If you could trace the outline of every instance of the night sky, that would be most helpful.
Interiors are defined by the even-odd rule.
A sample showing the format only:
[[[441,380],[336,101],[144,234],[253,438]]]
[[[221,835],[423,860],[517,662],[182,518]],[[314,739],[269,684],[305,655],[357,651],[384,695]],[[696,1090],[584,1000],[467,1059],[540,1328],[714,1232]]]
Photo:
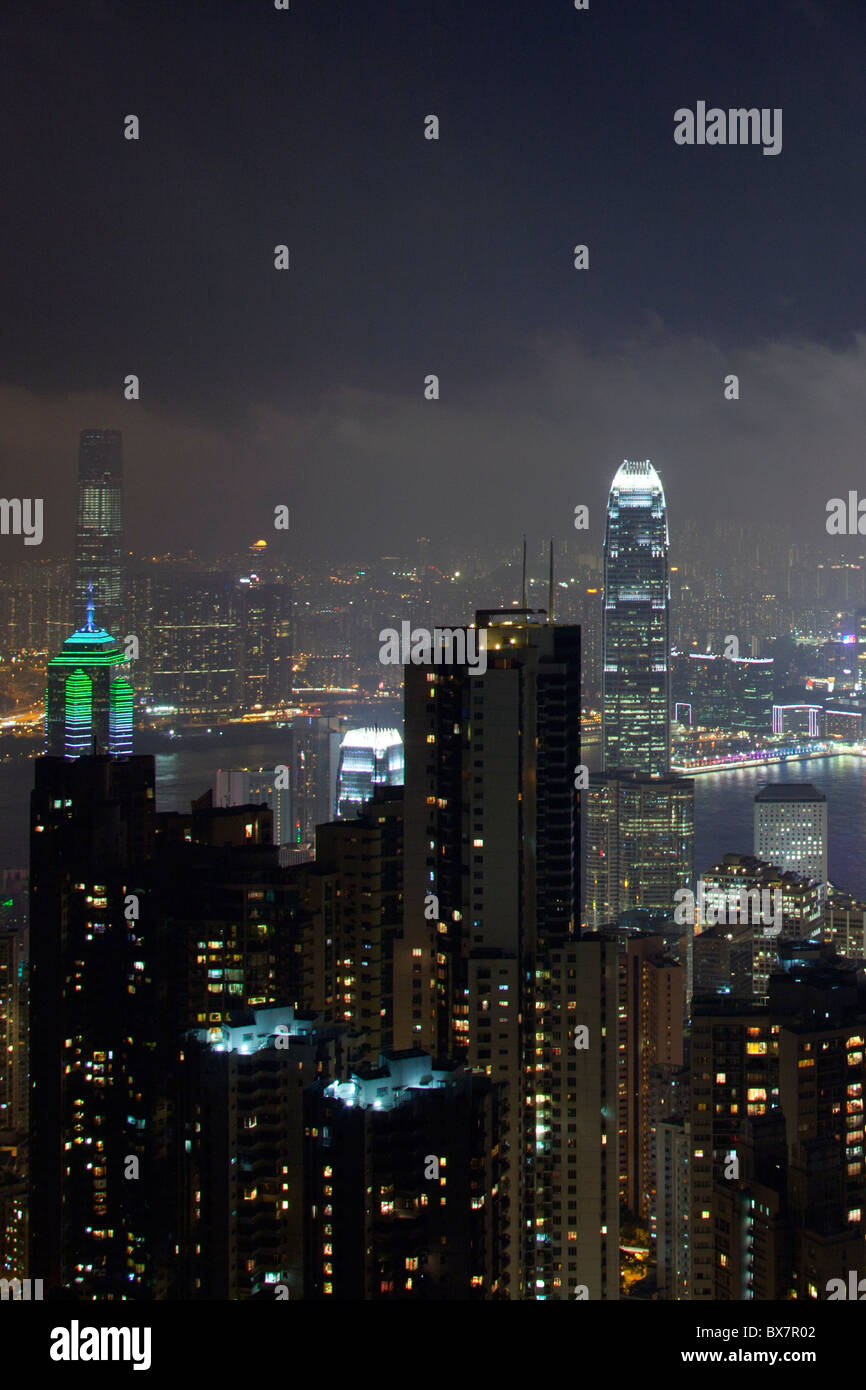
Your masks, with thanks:
[[[274,505],[291,506],[293,552],[345,560],[412,549],[417,535],[507,545],[523,531],[568,536],[576,503],[591,506],[589,544],[600,549],[606,488],[622,457],[652,457],[666,485],[674,540],[678,518],[746,515],[821,539],[828,498],[866,485],[866,277],[863,272],[866,164],[866,7],[858,0],[676,0],[592,0],[584,13],[569,0],[409,0],[393,3],[293,0],[287,13],[268,0],[35,4],[7,0],[0,30],[2,145],[0,440],[4,495],[45,497],[45,556],[71,548],[78,432],[86,426],[123,429],[128,546],[139,552],[192,547],[214,555],[271,534]],[[673,140],[675,109],[718,106],[783,108],[783,151],[770,158],[758,146],[680,147]],[[38,553],[0,537],[0,564]],[[141,376],[141,401],[123,401],[125,374]],[[125,141],[122,121],[132,112],[141,120],[141,140]],[[424,376],[439,374],[441,400],[424,401]],[[291,270],[273,269],[275,244],[289,244]],[[590,270],[573,269],[575,244],[590,246]],[[740,376],[740,401],[723,399],[726,374]],[[426,114],[439,115],[440,141],[423,138]]]

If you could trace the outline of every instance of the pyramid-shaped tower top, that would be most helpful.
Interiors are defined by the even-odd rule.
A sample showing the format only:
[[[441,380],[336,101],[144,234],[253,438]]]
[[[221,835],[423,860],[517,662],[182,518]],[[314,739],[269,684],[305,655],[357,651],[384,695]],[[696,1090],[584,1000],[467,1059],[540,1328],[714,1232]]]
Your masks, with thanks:
[[[116,664],[123,661],[124,657],[115,638],[106,630],[97,626],[95,620],[95,605],[93,597],[93,585],[91,580],[88,586],[85,623],[67,638],[59,654],[52,659],[49,666],[76,664],[86,666],[90,664]]]
[[[641,461],[624,460],[614,477],[611,487],[611,491],[616,489],[622,491],[636,491],[659,490],[664,497],[663,485],[657,471],[649,459]]]

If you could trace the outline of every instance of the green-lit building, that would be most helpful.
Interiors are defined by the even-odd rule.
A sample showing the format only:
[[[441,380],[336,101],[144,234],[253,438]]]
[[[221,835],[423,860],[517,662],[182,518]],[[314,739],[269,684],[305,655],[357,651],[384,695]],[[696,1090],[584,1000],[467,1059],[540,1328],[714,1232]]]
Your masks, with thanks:
[[[129,663],[116,639],[94,623],[93,597],[88,600],[85,625],[70,635],[59,654],[48,663],[45,753],[72,758],[97,752],[120,755],[132,753],[134,695],[129,676]]]

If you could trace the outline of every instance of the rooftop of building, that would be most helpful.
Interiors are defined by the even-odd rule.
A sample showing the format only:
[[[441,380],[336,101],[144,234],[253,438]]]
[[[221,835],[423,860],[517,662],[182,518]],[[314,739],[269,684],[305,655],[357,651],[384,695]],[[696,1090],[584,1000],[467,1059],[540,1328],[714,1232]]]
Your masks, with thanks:
[[[745,880],[750,878],[759,881],[765,886],[776,885],[784,889],[803,891],[818,884],[818,880],[809,878],[790,870],[784,870],[753,855],[733,853],[727,853],[700,876],[700,880],[706,885],[715,877],[741,877]]]
[[[345,734],[341,744],[341,748],[361,748],[379,750],[387,749],[402,744],[402,738],[398,730],[394,728],[383,729],[367,727],[350,730]]]
[[[775,802],[779,803],[800,802],[826,802],[826,795],[822,793],[811,783],[773,783],[764,785],[756,794],[754,799],[759,802]]]
[[[86,607],[86,619],[84,624],[73,632],[65,641],[59,654],[49,661],[49,667],[76,665],[114,665],[125,660],[117,641],[107,630],[96,626],[94,615],[94,604],[91,592]]]
[[[611,492],[615,489],[622,491],[645,491],[649,489],[657,489],[663,492],[661,480],[652,462],[648,460],[624,460],[615,475],[611,485]]]
[[[348,1080],[331,1082],[326,1088],[326,1094],[349,1108],[391,1110],[415,1093],[441,1090],[466,1079],[468,1085],[473,1078],[458,1061],[433,1059],[430,1054],[419,1049],[381,1052],[377,1065],[365,1065],[353,1070]]]
[[[320,1029],[321,1016],[309,1011],[297,1010],[291,1006],[277,1006],[261,1009],[231,1012],[227,1021],[213,1028],[193,1030],[191,1035],[217,1052],[249,1054],[272,1048],[276,1035],[282,1035],[297,1042],[310,1041]]]

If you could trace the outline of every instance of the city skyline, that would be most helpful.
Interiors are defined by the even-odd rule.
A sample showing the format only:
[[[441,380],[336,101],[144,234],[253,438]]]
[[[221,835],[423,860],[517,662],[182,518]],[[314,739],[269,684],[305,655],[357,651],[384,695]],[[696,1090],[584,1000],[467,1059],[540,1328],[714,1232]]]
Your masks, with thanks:
[[[602,1371],[667,1374],[688,1361],[855,1362],[856,1338],[822,1304],[866,1296],[866,501],[861,495],[866,319],[857,236],[866,206],[858,175],[866,97],[857,66],[866,12],[831,0],[734,0],[723,6],[593,0],[382,6],[217,0],[204,11],[153,0],[141,12],[89,0],[44,13],[13,0],[1,22],[0,105],[10,139],[0,250],[6,333],[0,333],[0,1123],[0,1307],[44,1302],[52,1360],[121,1360],[160,1374],[182,1342],[194,1375],[269,1365],[298,1304],[591,1302],[589,1349]],[[283,1317],[248,1320],[251,1302],[289,1304]]]

